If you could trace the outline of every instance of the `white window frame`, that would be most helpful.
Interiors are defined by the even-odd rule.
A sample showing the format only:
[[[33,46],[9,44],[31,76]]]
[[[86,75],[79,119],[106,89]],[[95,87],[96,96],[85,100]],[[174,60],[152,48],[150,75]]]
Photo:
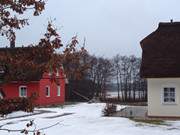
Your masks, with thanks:
[[[177,103],[177,95],[176,86],[172,85],[166,85],[162,87],[161,98],[161,103],[165,105],[176,105]],[[165,99],[164,94],[164,89],[167,88],[174,88],[175,95],[174,99],[175,97],[175,102],[164,102],[164,97]]]
[[[19,86],[19,97],[27,97],[27,86]],[[22,93],[22,88],[25,88],[26,90],[25,94],[23,96]]]
[[[48,84],[45,88],[45,93],[46,97],[50,97],[50,86]],[[47,89],[48,91],[48,96],[47,93]]]
[[[57,85],[57,96],[61,96],[61,89],[60,85]]]

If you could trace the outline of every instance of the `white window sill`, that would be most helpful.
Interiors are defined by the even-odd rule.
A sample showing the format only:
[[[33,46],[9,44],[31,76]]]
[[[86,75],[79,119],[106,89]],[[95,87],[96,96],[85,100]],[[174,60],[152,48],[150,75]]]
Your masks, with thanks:
[[[18,96],[21,98],[27,98],[27,96]]]
[[[161,104],[166,105],[177,105],[177,103],[175,102],[164,102]]]

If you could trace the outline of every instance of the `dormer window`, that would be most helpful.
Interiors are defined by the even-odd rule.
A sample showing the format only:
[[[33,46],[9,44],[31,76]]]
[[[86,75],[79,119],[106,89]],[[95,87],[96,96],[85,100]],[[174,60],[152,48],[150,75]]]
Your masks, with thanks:
[[[56,69],[56,76],[59,77],[59,69]]]
[[[49,74],[48,72],[49,76],[51,76],[53,75],[53,70],[51,66],[50,66],[49,70]]]
[[[4,74],[6,72],[4,70],[0,70],[0,74]]]
[[[2,66],[0,66],[0,74],[4,74],[5,72]]]
[[[5,98],[6,96],[2,88],[0,88],[0,100]]]
[[[52,71],[51,71],[47,74],[50,76],[52,76]]]

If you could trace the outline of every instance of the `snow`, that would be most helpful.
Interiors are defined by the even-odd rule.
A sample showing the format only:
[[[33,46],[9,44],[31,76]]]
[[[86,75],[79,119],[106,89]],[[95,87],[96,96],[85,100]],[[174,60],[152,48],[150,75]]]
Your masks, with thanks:
[[[14,112],[6,116],[6,118],[17,117],[19,116],[31,114],[32,113],[29,113],[21,111],[16,111],[18,112]]]
[[[17,129],[21,129],[25,127],[29,120],[34,120],[36,124],[37,129],[49,126],[59,122],[61,123],[53,127],[47,129],[42,131],[47,135],[179,135],[180,129],[180,121],[166,121],[167,125],[154,125],[135,122],[130,120],[126,118],[116,117],[102,117],[102,110],[106,104],[100,103],[95,103],[91,104],[85,103],[80,103],[78,104],[65,106],[64,108],[59,107],[51,108],[40,108],[35,111],[48,111],[45,113],[24,117],[12,119],[5,119],[0,121],[0,125],[7,124],[0,128]],[[6,117],[13,117],[27,114],[23,112],[14,112]],[[18,135],[17,131],[8,133],[7,131],[0,131],[0,135]],[[63,114],[67,113],[71,115],[67,115],[59,117],[58,116]],[[118,106],[118,110],[124,108],[124,106]]]

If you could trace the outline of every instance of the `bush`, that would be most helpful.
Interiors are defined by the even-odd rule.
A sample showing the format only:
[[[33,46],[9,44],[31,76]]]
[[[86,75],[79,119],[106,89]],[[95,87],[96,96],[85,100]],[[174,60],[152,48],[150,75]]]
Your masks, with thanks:
[[[117,109],[117,105],[111,103],[107,103],[104,109],[103,110],[103,116],[113,116],[111,115],[115,113]]]
[[[0,115],[6,115],[13,112],[14,111],[22,111],[29,112],[33,112],[34,108],[34,98],[30,97],[31,98],[20,98],[6,99],[0,100]]]

